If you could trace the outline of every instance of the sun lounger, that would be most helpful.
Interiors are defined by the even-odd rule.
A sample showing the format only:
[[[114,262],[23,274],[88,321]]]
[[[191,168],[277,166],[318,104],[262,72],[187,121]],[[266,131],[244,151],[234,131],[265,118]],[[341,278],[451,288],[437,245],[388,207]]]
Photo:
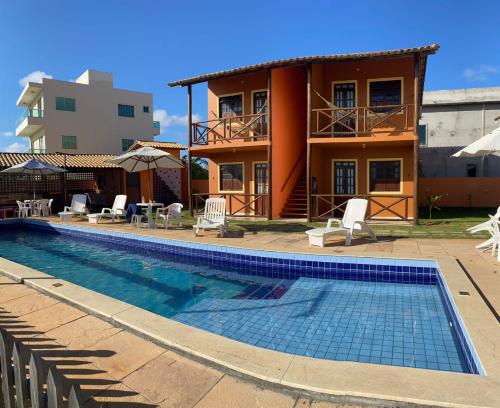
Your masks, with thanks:
[[[126,212],[125,207],[127,199],[127,195],[116,195],[112,208],[103,208],[100,213],[94,213],[88,215],[89,223],[93,223],[97,224],[101,218],[111,218],[112,222],[115,222],[115,219],[121,216],[126,217]]]
[[[316,228],[305,232],[309,237],[309,244],[324,247],[326,238],[329,236],[340,232],[346,235],[345,243],[346,247],[350,245],[354,232],[366,232],[373,241],[377,239],[375,234],[365,221],[365,217],[368,203],[368,201],[364,199],[350,199],[347,204],[345,212],[342,220],[333,218],[328,220],[326,228]],[[338,226],[332,226],[335,222]]]
[[[210,198],[206,200],[205,205],[204,213],[203,217],[199,217],[196,225],[192,225],[196,236],[198,236],[199,231],[202,230],[218,229],[220,232],[220,236],[223,237],[227,228],[226,211],[226,200],[223,198]]]

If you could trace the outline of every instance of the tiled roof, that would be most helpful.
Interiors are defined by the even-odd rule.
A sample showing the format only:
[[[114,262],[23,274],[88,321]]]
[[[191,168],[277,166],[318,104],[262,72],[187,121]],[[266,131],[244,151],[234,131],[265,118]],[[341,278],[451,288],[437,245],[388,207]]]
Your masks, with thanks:
[[[133,150],[142,147],[150,147],[159,149],[163,149],[182,150],[187,149],[187,147],[183,145],[179,144],[175,142],[171,142],[151,141],[143,141],[137,140],[129,149],[129,150]]]
[[[60,154],[42,154],[20,153],[4,153],[0,152],[0,168],[6,168],[23,162],[33,158],[48,163],[61,167],[64,167],[64,155]],[[119,168],[116,164],[106,162],[106,160],[116,157],[115,155],[101,154],[79,154],[72,156],[66,154],[66,167],[71,168],[86,168],[90,169],[95,168]]]
[[[346,54],[340,54],[317,56],[311,56],[277,60],[242,67],[233,69],[220,71],[175,81],[168,84],[170,86],[184,86],[207,81],[207,80],[235,75],[259,71],[265,69],[309,63],[314,63],[357,60],[379,58],[391,58],[407,56],[415,54],[420,54],[427,55],[434,54],[439,48],[439,44],[430,45],[412,48],[360,53]]]

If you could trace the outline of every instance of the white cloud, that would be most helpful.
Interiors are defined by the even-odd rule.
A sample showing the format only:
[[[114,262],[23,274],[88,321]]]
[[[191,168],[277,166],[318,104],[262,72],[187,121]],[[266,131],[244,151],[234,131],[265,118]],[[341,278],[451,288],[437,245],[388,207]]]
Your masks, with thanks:
[[[170,127],[177,126],[187,127],[188,122],[188,118],[187,114],[183,116],[173,114],[173,115],[168,114],[166,110],[162,109],[158,109],[153,111],[153,120],[160,122],[160,130],[162,134],[166,129]],[[192,117],[192,122],[202,121],[201,115],[195,113]]]
[[[15,142],[5,147],[4,151],[7,152],[16,153],[20,153],[25,152],[28,148],[28,146],[18,142]]]
[[[20,79],[19,80],[19,85],[24,88],[28,82],[34,82],[41,83],[43,78],[53,79],[53,76],[42,71],[37,70],[30,73],[24,77]]]
[[[463,71],[463,76],[467,81],[472,82],[482,82],[486,81],[491,74],[495,74],[498,72],[497,68],[487,65],[482,64],[479,68],[468,68]]]
[[[3,133],[2,131],[2,136],[6,137],[10,137],[14,136],[14,132],[10,131],[4,131]]]

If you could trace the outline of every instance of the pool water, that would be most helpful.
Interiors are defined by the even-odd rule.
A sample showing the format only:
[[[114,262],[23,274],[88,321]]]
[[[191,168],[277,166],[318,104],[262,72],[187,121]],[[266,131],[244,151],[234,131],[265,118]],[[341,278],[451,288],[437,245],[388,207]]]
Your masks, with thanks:
[[[10,227],[8,231],[0,231],[0,256],[79,285],[113,297],[177,321],[256,346],[289,353],[326,359],[364,362],[470,373],[463,351],[451,326],[439,288],[432,284],[395,283],[303,277],[288,280],[243,274],[234,265],[213,267],[208,261],[187,257],[181,258],[129,246],[124,246],[32,230]]]

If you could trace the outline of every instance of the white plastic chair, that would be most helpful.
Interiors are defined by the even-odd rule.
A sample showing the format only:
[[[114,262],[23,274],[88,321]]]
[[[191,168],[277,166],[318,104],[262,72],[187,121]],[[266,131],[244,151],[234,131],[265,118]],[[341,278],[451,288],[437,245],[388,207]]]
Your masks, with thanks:
[[[51,215],[52,215],[52,204],[54,199],[49,199],[48,202],[48,214]]]
[[[96,223],[102,218],[111,218],[112,222],[115,222],[115,219],[121,216],[126,217],[126,212],[125,207],[127,199],[127,195],[116,195],[112,208],[103,208],[100,213],[88,214],[89,220],[94,218]]]
[[[164,228],[171,227],[175,224],[180,227],[182,226],[181,218],[183,205],[180,203],[173,203],[166,207],[157,209],[156,219],[156,223],[163,222]]]
[[[476,244],[476,249],[481,249],[488,250],[491,245],[492,245],[493,241],[493,224],[496,219],[496,221],[500,220],[500,206],[499,206],[494,216],[489,215],[490,219],[489,220],[476,225],[469,228],[466,231],[473,234],[480,232],[485,231],[489,232],[492,236],[492,237],[485,241],[477,245]]]
[[[316,228],[305,232],[309,237],[309,244],[324,247],[326,238],[330,235],[340,232],[346,233],[345,245],[350,246],[354,232],[366,232],[373,241],[377,239],[375,234],[365,221],[365,219],[368,203],[367,199],[350,199],[347,204],[345,212],[342,220],[333,218],[329,219],[325,228]],[[335,223],[339,224],[336,228],[331,225]]]
[[[218,229],[222,238],[227,230],[226,207],[226,198],[208,198],[205,203],[204,215],[198,218],[196,225],[193,225],[195,236],[197,236],[200,230]]]
[[[59,215],[64,214],[70,213],[79,215],[81,220],[83,215],[87,214],[88,210],[86,206],[87,196],[86,194],[74,194],[72,198],[72,201],[70,206],[66,206],[64,207],[64,211],[59,213]]]
[[[33,204],[33,215],[36,216],[48,216],[49,214],[49,205],[48,207],[49,200],[47,199],[42,199],[35,201]]]
[[[25,203],[18,200],[16,200],[16,202],[18,205],[18,218],[20,218],[29,217],[31,209],[31,207],[29,203]]]

